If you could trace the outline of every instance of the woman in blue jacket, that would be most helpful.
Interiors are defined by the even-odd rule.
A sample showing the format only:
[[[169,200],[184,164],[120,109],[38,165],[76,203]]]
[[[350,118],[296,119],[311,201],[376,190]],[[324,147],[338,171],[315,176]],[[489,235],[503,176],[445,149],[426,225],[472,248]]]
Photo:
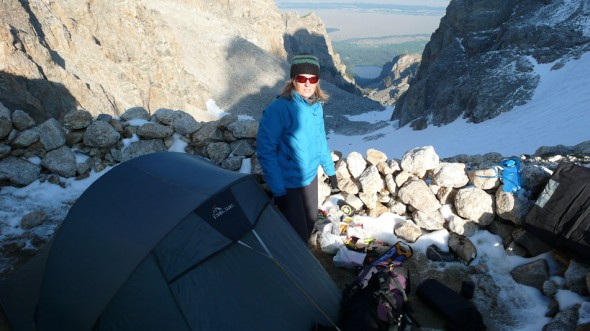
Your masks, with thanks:
[[[265,180],[274,197],[274,202],[303,240],[307,242],[313,230],[318,210],[318,168],[321,164],[324,171],[329,177],[332,188],[337,191],[337,183],[334,166],[328,146],[325,133],[322,104],[327,98],[319,86],[320,66],[318,59],[313,55],[305,53],[295,56],[291,62],[290,79],[281,92],[280,96],[264,110],[261,118],[256,142],[258,158],[262,168]]]

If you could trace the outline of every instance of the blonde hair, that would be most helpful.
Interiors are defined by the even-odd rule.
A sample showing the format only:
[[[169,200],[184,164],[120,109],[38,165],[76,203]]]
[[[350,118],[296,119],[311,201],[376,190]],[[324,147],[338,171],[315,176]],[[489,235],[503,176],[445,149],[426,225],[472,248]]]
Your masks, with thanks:
[[[285,85],[282,89],[280,93],[281,98],[282,97],[287,98],[291,97],[293,92],[295,89],[295,81],[293,77],[292,79],[288,80]],[[317,85],[314,94],[314,101],[326,102],[329,97],[321,88],[320,83],[318,80]]]

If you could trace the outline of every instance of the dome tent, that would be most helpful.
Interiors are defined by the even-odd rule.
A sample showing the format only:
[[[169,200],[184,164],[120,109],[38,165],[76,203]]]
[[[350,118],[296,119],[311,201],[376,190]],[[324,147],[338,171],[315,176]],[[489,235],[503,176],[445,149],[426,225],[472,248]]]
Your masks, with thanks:
[[[183,153],[165,152],[142,156],[120,164],[94,182],[78,199],[50,243],[27,264],[0,285],[0,301],[9,322],[15,330],[310,330],[314,324],[333,325],[338,318],[340,303],[340,291],[297,234],[270,201],[253,176],[222,169],[199,157]]]

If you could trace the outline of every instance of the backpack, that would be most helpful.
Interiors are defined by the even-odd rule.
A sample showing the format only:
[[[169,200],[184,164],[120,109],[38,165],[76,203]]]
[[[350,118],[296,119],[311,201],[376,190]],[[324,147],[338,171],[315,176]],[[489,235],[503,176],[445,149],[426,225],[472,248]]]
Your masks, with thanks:
[[[408,270],[401,263],[412,254],[411,247],[406,244],[399,242],[390,250],[380,258],[365,266],[361,270],[355,281],[347,286],[343,291],[343,296],[341,308],[341,319],[340,323],[342,331],[374,331],[382,330],[391,331],[409,330],[412,322],[408,314],[411,310],[407,302],[406,290],[409,286]]]

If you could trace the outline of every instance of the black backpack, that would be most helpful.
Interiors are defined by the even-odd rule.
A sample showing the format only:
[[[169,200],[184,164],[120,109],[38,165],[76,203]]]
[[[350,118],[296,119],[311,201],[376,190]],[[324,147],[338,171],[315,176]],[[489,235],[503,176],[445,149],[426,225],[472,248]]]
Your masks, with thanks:
[[[343,291],[340,326],[342,331],[376,331],[380,330],[395,331],[410,330],[412,322],[408,314],[411,310],[407,302],[406,290],[409,286],[408,270],[401,265],[404,259],[412,255],[411,247],[402,243],[397,243],[393,249],[404,248],[404,257],[400,258],[398,253],[388,256],[388,259],[379,259],[371,264],[364,266],[356,280],[347,286]]]

